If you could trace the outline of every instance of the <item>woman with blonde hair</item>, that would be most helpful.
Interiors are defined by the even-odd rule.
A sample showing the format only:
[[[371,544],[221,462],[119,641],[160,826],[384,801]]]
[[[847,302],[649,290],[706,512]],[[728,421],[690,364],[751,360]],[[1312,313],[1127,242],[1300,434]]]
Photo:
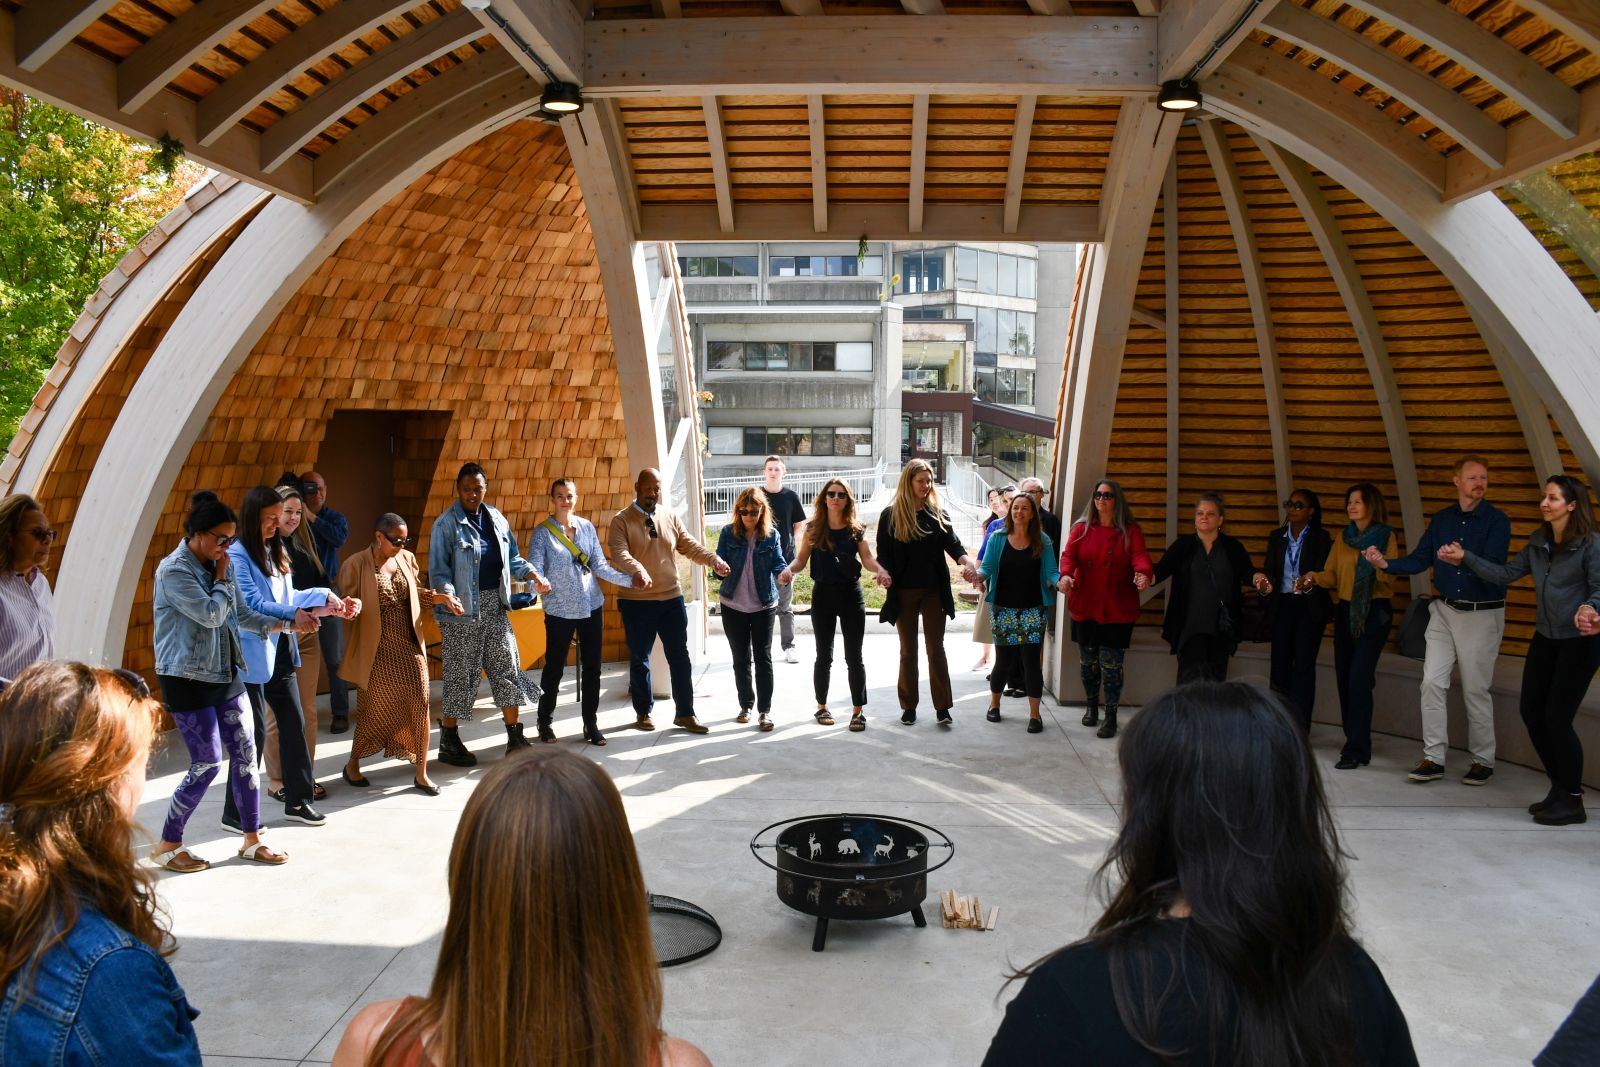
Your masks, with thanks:
[[[849,730],[857,732],[865,729],[866,682],[863,655],[865,606],[859,578],[864,567],[874,572],[881,585],[891,584],[888,575],[877,562],[864,536],[864,526],[856,517],[856,500],[848,483],[836,478],[827,482],[816,497],[813,514],[798,544],[794,561],[778,575],[778,583],[786,587],[809,560],[813,582],[811,614],[817,649],[813,680],[817,707],[815,718],[820,725],[835,724],[827,706],[835,628],[843,632],[848,681],[853,707]]]
[[[469,797],[456,833],[448,868],[450,907],[429,995],[371,1004],[356,1015],[334,1055],[334,1067],[709,1067],[703,1052],[661,1032],[662,989],[649,926],[645,888],[620,795],[604,769],[569,749],[542,748],[496,764]]]
[[[131,1063],[161,1067],[197,1067],[202,1061],[192,1021],[196,1015],[163,957],[174,948],[161,920],[149,876],[133,865],[133,820],[142,792],[149,749],[158,728],[160,707],[138,675],[58,661],[32,664],[0,696],[0,982],[0,1062],[68,1064]]]
[[[732,522],[721,529],[716,553],[730,568],[721,581],[720,606],[724,630],[732,652],[740,710],[734,721],[748,724],[752,706],[757,710],[759,731],[770,731],[773,684],[771,637],[778,601],[777,577],[786,567],[779,531],[775,529],[772,510],[763,490],[753,487],[742,490],[735,503]],[[750,682],[753,659],[755,682]]]
[[[944,646],[945,621],[956,614],[949,573],[941,556],[947,555],[960,566],[966,580],[976,585],[979,574],[954,532],[949,517],[941,507],[931,465],[920,459],[912,459],[902,471],[892,506],[881,514],[877,534],[878,556],[892,583],[879,620],[896,626],[900,641],[898,695],[904,725],[914,725],[918,700],[917,640],[919,620],[923,629],[929,667],[930,692],[939,725],[950,726],[953,698]]]

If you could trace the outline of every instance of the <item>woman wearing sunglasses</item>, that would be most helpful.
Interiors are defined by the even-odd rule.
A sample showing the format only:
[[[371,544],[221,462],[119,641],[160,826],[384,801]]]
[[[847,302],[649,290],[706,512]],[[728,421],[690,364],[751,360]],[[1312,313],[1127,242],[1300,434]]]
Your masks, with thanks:
[[[720,605],[725,633],[732,651],[740,709],[735,722],[748,723],[752,707],[757,708],[759,731],[774,729],[770,714],[773,688],[771,638],[778,597],[777,576],[785,571],[786,562],[764,491],[753,487],[741,492],[734,505],[734,521],[720,531],[717,554],[729,567],[721,582]],[[755,685],[751,683],[751,659],[754,663]]]
[[[266,846],[259,837],[259,785],[253,716],[247,704],[241,632],[248,631],[262,638],[293,631],[297,623],[255,611],[244,600],[235,581],[228,551],[238,532],[238,516],[211,491],[196,492],[184,521],[185,540],[157,566],[153,602],[153,627],[157,675],[162,694],[190,756],[190,767],[172,796],[161,839],[150,858],[158,865],[182,874],[204,870],[210,865],[182,845],[186,825],[220,768],[225,747],[231,767],[228,783],[245,843],[238,854],[247,860],[274,865],[286,862],[287,855]]]
[[[371,783],[360,774],[360,759],[382,752],[386,758],[401,758],[415,765],[413,789],[431,797],[440,792],[427,776],[427,755],[430,736],[428,674],[424,639],[419,628],[423,608],[443,603],[453,613],[461,608],[454,595],[435,591],[421,579],[407,524],[401,516],[388,512],[377,519],[371,544],[342,563],[338,577],[341,593],[378,609],[362,613],[348,624],[347,645],[339,673],[358,692],[356,726],[350,757],[340,774],[347,785],[363,789]]]
[[[52,592],[43,571],[55,536],[38,501],[26,494],[13,494],[0,501],[0,680],[14,678],[30,663],[55,658],[55,626]]]
[[[779,585],[789,585],[809,560],[812,580],[812,620],[816,643],[814,686],[817,708],[815,719],[821,725],[835,724],[827,708],[835,628],[843,633],[848,682],[853,706],[849,730],[859,732],[865,729],[866,678],[862,651],[865,625],[865,603],[859,579],[864,566],[875,574],[879,583],[887,588],[891,579],[877,562],[864,536],[864,526],[856,517],[856,500],[848,484],[838,479],[827,482],[815,500],[813,515],[797,544],[795,560],[778,575]]]
[[[1323,529],[1320,500],[1313,491],[1296,488],[1284,503],[1285,525],[1269,533],[1264,570],[1254,573],[1252,583],[1259,595],[1269,597],[1269,616],[1272,624],[1270,681],[1273,691],[1279,693],[1296,710],[1303,725],[1309,732],[1315,700],[1318,654],[1333,607],[1329,592],[1317,587],[1308,594],[1296,593],[1295,586],[1301,574],[1322,571],[1333,548],[1331,535]]]

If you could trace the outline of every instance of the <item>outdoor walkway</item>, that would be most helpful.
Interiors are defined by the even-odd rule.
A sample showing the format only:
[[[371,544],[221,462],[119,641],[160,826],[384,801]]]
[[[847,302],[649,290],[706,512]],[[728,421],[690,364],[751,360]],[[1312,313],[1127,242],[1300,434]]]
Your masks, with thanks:
[[[1022,701],[1009,702],[1006,723],[985,723],[986,695],[967,634],[948,636],[958,695],[954,730],[933,726],[930,706],[914,729],[899,725],[893,688],[894,636],[869,624],[870,729],[860,735],[811,723],[809,636],[800,639],[804,664],[778,664],[778,729],[767,735],[733,724],[732,681],[721,639],[696,691],[710,734],[612,732],[609,747],[591,750],[622,788],[650,889],[698,902],[720,920],[725,942],[706,959],[665,971],[666,1028],[701,1045],[719,1067],[803,1065],[976,1065],[1011,995],[1000,990],[1007,971],[1083,934],[1096,913],[1088,883],[1116,824],[1115,746],[1078,725],[1079,709],[1055,709],[1042,736],[1025,735]],[[172,963],[201,1015],[197,1025],[208,1065],[327,1063],[353,1010],[372,1000],[426,991],[446,910],[444,866],[458,815],[473,784],[504,749],[498,714],[463,729],[484,762],[471,771],[435,766],[444,794],[434,800],[409,791],[410,769],[393,763],[366,768],[374,787],[358,794],[337,779],[351,735],[322,738],[317,773],[330,790],[325,828],[273,825],[270,840],[293,857],[284,868],[249,867],[230,857],[238,841],[217,829],[222,789],[214,786],[191,824],[190,843],[219,865],[199,875],[163,875],[161,889],[180,948]],[[1580,828],[1540,829],[1522,810],[1546,791],[1541,774],[1504,765],[1489,788],[1405,783],[1416,743],[1380,737],[1370,769],[1328,775],[1350,859],[1358,929],[1408,1014],[1422,1064],[1526,1065],[1600,968],[1594,888],[1600,881],[1600,819]],[[866,924],[834,923],[824,954],[810,952],[812,921],[777,902],[771,873],[752,858],[747,841],[763,825],[795,815],[843,811],[906,816],[940,827],[956,842],[955,860],[930,879],[930,895],[952,887],[1002,907],[995,933],[942,930],[929,903],[930,928],[917,931],[905,917]],[[156,828],[185,759],[174,737],[160,757],[140,818]],[[620,696],[621,668],[608,668],[601,726],[613,729],[632,719]],[[579,734],[570,676],[556,728],[567,745]],[[1313,738],[1327,765],[1337,753],[1336,731],[1319,726]]]

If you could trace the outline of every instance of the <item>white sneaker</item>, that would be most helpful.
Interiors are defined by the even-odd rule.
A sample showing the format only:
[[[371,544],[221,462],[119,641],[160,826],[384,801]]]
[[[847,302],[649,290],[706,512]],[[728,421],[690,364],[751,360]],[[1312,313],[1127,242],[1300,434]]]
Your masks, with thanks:
[[[793,646],[784,650],[785,662],[792,664],[798,664],[799,658]]]

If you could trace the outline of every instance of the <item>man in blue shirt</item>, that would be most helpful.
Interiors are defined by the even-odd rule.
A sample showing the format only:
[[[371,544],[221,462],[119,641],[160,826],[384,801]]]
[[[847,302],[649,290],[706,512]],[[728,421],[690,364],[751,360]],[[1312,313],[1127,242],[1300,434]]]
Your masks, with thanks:
[[[1431,566],[1438,598],[1431,603],[1420,697],[1423,757],[1407,776],[1411,782],[1431,782],[1444,777],[1448,740],[1447,695],[1453,666],[1459,669],[1468,721],[1468,748],[1473,761],[1462,782],[1469,785],[1485,785],[1493,775],[1495,749],[1494,710],[1490,687],[1504,628],[1505,587],[1488,583],[1465,568],[1436,558],[1439,548],[1456,542],[1480,557],[1503,564],[1509,548],[1510,524],[1506,515],[1485,500],[1488,481],[1487,463],[1479,456],[1466,456],[1455,462],[1453,481],[1459,500],[1437,513],[1411,554],[1389,561],[1374,547],[1365,553],[1370,564],[1396,575],[1416,574]]]
[[[330,587],[337,587],[339,552],[350,534],[346,516],[327,506],[327,482],[317,471],[308,471],[301,476],[303,501],[319,556]],[[330,728],[331,733],[344,733],[348,728],[349,699],[347,686],[338,673],[342,662],[343,640],[342,623],[336,618],[326,618],[317,633],[329,683],[331,721]]]

